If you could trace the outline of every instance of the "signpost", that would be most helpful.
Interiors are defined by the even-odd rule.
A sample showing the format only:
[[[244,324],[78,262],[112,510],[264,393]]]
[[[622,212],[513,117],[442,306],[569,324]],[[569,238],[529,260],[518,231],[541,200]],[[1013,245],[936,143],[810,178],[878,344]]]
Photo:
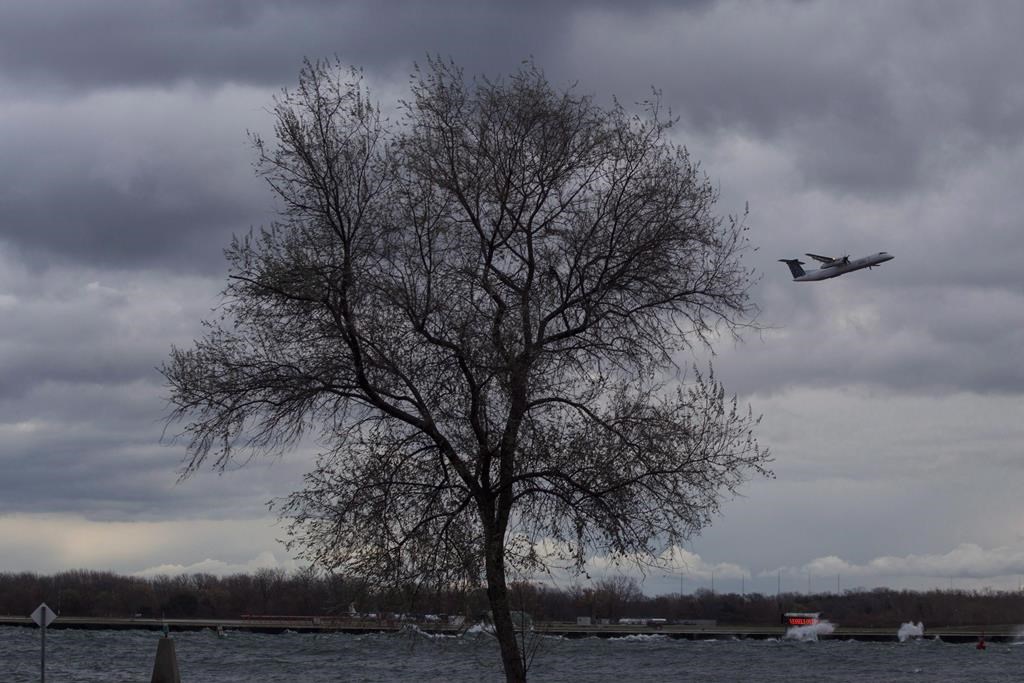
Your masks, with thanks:
[[[41,627],[41,683],[45,683],[45,660],[46,630],[47,626],[55,620],[58,616],[43,602],[31,615],[32,620]]]

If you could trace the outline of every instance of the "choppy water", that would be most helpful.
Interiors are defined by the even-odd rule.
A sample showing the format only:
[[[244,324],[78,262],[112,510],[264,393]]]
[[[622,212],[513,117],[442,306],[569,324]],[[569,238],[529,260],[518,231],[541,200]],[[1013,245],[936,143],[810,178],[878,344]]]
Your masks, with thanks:
[[[898,682],[995,682],[1024,680],[1024,645],[992,642],[984,652],[969,644],[951,644],[930,640],[898,642],[894,633],[893,643],[834,641],[809,642],[738,640],[706,641],[673,640],[662,636],[638,636],[610,640],[541,638],[530,672],[530,681],[557,683],[584,681],[640,682],[647,681],[755,682],[811,681],[818,683],[845,681]],[[255,634],[230,631],[224,639],[209,631],[174,634],[183,683],[271,683],[301,681],[305,683],[438,681],[469,682],[501,680],[496,645],[492,637],[482,633],[459,637],[433,637],[415,633],[358,635],[336,634]],[[159,633],[144,631],[49,630],[47,636],[47,683],[136,683],[149,681]],[[36,629],[0,626],[0,683],[26,683],[39,681],[39,633]]]

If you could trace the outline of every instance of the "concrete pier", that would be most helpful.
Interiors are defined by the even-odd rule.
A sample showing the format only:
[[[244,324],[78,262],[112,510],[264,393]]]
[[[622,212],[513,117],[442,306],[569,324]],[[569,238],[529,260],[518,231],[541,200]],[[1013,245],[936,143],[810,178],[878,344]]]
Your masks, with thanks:
[[[180,674],[176,658],[176,653],[174,640],[169,637],[165,636],[158,640],[158,646],[151,679],[151,683],[181,683]]]

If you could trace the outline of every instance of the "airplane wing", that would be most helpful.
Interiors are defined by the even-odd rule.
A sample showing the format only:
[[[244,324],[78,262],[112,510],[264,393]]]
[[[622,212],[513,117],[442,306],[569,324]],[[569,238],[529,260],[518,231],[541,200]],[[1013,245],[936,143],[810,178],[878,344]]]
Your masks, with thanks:
[[[835,258],[808,253],[806,255],[820,262],[825,267],[839,265],[845,265],[849,263],[849,256],[844,256]]]

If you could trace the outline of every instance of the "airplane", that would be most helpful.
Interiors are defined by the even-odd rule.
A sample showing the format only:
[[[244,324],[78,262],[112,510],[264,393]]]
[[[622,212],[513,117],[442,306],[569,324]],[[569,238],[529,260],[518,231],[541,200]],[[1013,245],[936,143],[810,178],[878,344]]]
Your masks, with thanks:
[[[834,258],[807,253],[806,255],[816,260],[822,264],[821,268],[815,270],[805,271],[802,267],[805,263],[797,259],[778,259],[788,265],[793,276],[793,280],[797,282],[817,281],[832,278],[846,273],[865,268],[872,268],[893,259],[893,256],[884,251],[875,254],[851,260],[849,256]]]

